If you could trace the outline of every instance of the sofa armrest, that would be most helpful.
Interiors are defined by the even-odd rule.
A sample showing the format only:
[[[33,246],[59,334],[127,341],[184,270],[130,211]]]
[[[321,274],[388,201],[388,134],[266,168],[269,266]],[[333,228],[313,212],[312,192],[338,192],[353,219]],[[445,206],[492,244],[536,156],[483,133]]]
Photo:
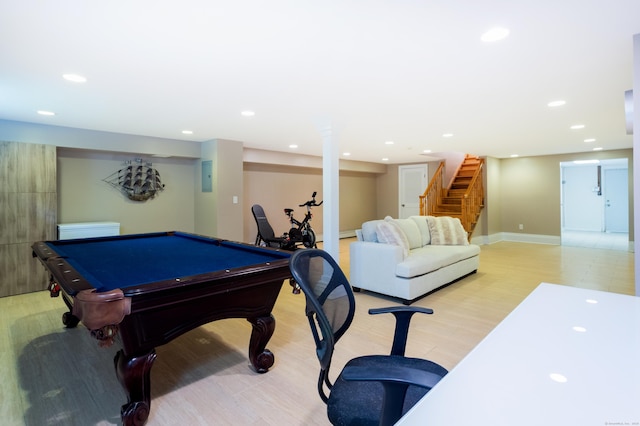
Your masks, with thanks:
[[[395,278],[397,265],[405,259],[402,247],[388,244],[369,242],[361,242],[357,241],[350,244],[350,283],[355,287],[373,291],[384,292]]]

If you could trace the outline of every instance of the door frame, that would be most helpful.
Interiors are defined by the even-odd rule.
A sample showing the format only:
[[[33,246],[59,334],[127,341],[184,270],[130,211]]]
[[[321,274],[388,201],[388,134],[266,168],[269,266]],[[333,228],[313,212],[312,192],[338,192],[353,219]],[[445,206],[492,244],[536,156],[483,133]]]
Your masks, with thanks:
[[[565,208],[563,188],[563,168],[568,166],[573,167],[580,167],[580,165],[573,164],[569,165],[568,163],[576,163],[569,161],[560,162],[561,173],[560,174],[560,198],[561,196],[560,205],[561,237],[561,244],[563,244],[562,239],[563,241],[562,235],[565,230],[565,223],[564,219],[566,214]],[[626,169],[629,174],[629,160],[626,158],[618,158],[616,159],[601,159],[596,163],[602,166],[601,172],[603,176],[606,169]],[[606,221],[605,214],[605,198],[603,195],[600,214],[601,214],[602,227],[600,232],[606,232],[605,225]],[[598,183],[601,187],[599,188],[603,193],[607,190],[602,186],[607,184],[602,180]],[[629,195],[627,190],[627,201],[629,204]]]
[[[406,184],[405,183],[406,179],[404,173],[409,170],[416,169],[421,169],[423,173],[422,174],[421,182],[419,184],[421,188],[423,188],[418,196],[422,194],[427,187],[428,183],[428,163],[419,163],[421,164],[402,165],[398,166],[398,218],[404,218],[405,214],[403,201],[403,196]],[[419,198],[417,202],[419,207]],[[406,215],[407,217],[411,215]]]

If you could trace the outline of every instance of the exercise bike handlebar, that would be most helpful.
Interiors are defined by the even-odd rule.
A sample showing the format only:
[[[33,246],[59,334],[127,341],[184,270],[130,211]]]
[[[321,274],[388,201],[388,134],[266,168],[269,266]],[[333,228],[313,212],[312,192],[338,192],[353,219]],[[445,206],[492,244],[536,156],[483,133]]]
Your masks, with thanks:
[[[319,206],[323,204],[323,201],[319,202],[321,203],[316,203],[315,197],[317,193],[315,190],[312,195],[312,200],[305,202],[307,203],[301,204],[300,203],[299,207],[309,206],[310,207],[315,206]]]

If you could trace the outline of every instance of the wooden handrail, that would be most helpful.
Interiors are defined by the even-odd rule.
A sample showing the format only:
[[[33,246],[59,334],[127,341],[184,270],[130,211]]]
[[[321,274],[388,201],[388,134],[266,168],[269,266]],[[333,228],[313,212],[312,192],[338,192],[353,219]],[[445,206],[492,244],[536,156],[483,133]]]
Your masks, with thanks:
[[[460,217],[463,227],[467,232],[470,240],[475,224],[484,205],[484,190],[482,178],[484,163],[484,159],[478,158],[479,164],[471,178],[468,186],[461,200],[461,208]],[[437,209],[449,192],[451,183],[447,189],[443,184],[445,163],[441,162],[424,193],[419,196],[420,215],[436,215]],[[459,165],[458,173],[462,167]]]
[[[441,162],[424,193],[419,196],[420,215],[432,215],[435,210],[435,208],[442,200],[444,191],[443,182],[444,162]]]
[[[468,187],[462,198],[462,219],[461,219],[463,226],[468,233],[470,238],[476,221],[484,204],[484,191],[482,179],[482,171],[484,164],[484,159],[479,159],[480,162],[472,177]]]

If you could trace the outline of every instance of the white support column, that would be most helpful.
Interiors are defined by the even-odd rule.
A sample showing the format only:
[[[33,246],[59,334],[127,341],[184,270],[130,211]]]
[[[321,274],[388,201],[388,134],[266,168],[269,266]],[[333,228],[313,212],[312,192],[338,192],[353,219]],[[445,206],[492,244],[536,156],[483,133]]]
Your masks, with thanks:
[[[640,197],[640,33],[633,36],[633,129],[633,176],[634,210],[634,237],[635,281],[635,292],[636,296],[640,296]]]
[[[320,129],[323,141],[323,232],[323,249],[329,253],[338,263],[339,259],[339,164],[338,141],[337,135],[331,125],[327,125]]]

